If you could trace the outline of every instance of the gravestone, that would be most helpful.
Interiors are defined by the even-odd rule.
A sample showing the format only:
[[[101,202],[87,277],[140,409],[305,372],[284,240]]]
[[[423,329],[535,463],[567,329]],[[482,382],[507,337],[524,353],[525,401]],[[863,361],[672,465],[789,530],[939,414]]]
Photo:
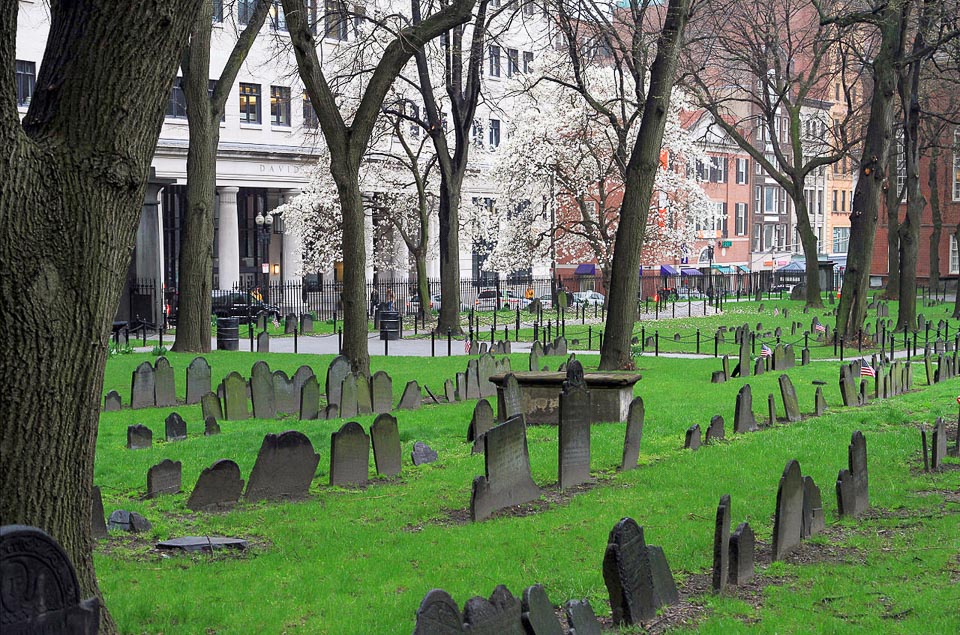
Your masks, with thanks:
[[[568,349],[568,345],[567,341],[565,337],[561,335],[554,339],[554,355],[565,356],[569,355]]]
[[[114,390],[110,390],[105,396],[103,410],[106,412],[115,412],[121,410],[121,398],[118,392]]]
[[[152,524],[143,516],[136,512],[131,512],[124,510],[114,510],[108,519],[107,523],[108,529],[124,531],[134,533],[140,533],[152,530]]]
[[[175,550],[189,553],[202,552],[212,552],[216,550],[225,549],[244,550],[248,545],[248,541],[241,539],[216,536],[187,536],[178,538],[174,538],[156,543],[156,548],[162,550]]]
[[[314,322],[312,314],[301,314],[300,319],[300,330],[301,334],[314,334]]]
[[[128,426],[127,433],[127,448],[132,450],[152,448],[152,430],[141,424]]]
[[[365,486],[368,481],[368,471],[370,448],[370,438],[359,424],[355,422],[347,422],[338,431],[333,433],[331,441],[330,476],[330,485],[341,486]]]
[[[254,364],[251,371],[250,386],[254,417],[258,419],[275,419],[277,415],[277,400],[273,375],[266,363],[261,360]]]
[[[169,362],[166,358],[161,356],[156,360],[154,372],[155,390],[155,405],[158,407],[171,407],[177,405],[176,396],[174,372]]]
[[[186,368],[186,404],[192,404],[199,403],[204,395],[211,392],[211,369],[206,359],[202,357],[195,357]]]
[[[301,420],[315,420],[319,418],[320,407],[319,403],[320,393],[319,384],[315,375],[312,375],[303,382],[300,392],[299,403],[299,411],[298,418]]]
[[[290,430],[279,435],[267,434],[264,438],[254,466],[251,472],[244,496],[247,501],[286,499],[300,499],[306,497],[320,457],[314,453],[310,440],[300,432]]]
[[[446,398],[449,403],[453,403],[457,401],[457,397],[454,383],[452,379],[448,379],[444,381],[444,393]]]
[[[610,532],[603,562],[603,575],[610,601],[613,622],[617,624],[635,625],[653,618],[662,605],[675,603],[678,599],[677,592],[662,551],[651,545],[645,545],[643,530],[632,518],[622,518]]]
[[[621,470],[631,470],[637,467],[642,436],[645,412],[644,403],[641,397],[637,397],[632,400],[629,407],[621,466]]]
[[[815,393],[815,407],[814,412],[815,416],[822,416],[825,412],[827,407],[821,386],[817,386]]]
[[[772,370],[777,371],[786,370],[785,350],[782,344],[779,343],[774,346],[772,357]]]
[[[786,417],[789,422],[797,422],[801,420],[800,408],[796,391],[789,376],[783,373],[778,379]]]
[[[713,371],[711,377],[711,383],[717,384],[726,382],[727,376],[723,370],[719,370],[717,371]]]
[[[523,416],[524,412],[522,394],[519,384],[516,378],[511,372],[504,377],[502,389],[498,391],[498,418],[501,423],[514,417]]]
[[[521,616],[525,632],[534,635],[563,635],[563,630],[555,613],[553,605],[550,601],[542,585],[538,584],[526,588],[522,595],[521,605],[522,611]]]
[[[725,421],[721,415],[716,415],[711,418],[710,424],[706,432],[705,441],[707,443],[725,438]]]
[[[209,392],[201,397],[201,406],[202,414],[205,419],[211,417],[218,420],[223,418],[223,412],[220,399],[214,392]]]
[[[327,370],[325,391],[328,404],[334,404],[339,406],[343,380],[351,371],[350,361],[344,356],[340,355],[332,360]]]
[[[170,494],[175,494],[181,492],[182,464],[179,460],[175,462],[168,459],[166,459],[148,469],[147,476],[147,491],[146,498],[150,499],[161,495]]]
[[[247,383],[240,374],[234,371],[227,375],[223,381],[224,394],[223,401],[223,410],[222,417],[217,417],[230,421],[247,420],[250,416],[247,403]]]
[[[104,510],[101,492],[99,486],[93,486],[91,494],[91,536],[96,540],[107,537],[108,535],[105,521]]]
[[[811,476],[803,476],[803,508],[801,530],[801,538],[805,539],[820,533],[825,529],[825,516],[822,504],[820,489],[816,485]]]
[[[480,390],[479,377],[478,360],[472,359],[468,361],[466,373],[467,387],[466,399],[469,400],[480,398]]]
[[[755,361],[754,368],[754,375],[758,376],[764,374],[765,370],[766,362],[766,358],[762,357],[758,357]]]
[[[924,357],[924,365],[925,367],[927,384],[932,386],[935,382],[935,377],[933,369],[932,360],[930,355],[926,354]]]
[[[420,408],[421,402],[421,393],[419,385],[416,380],[412,380],[407,383],[397,408],[403,410],[416,410]],[[461,397],[464,395],[461,392]]]
[[[351,372],[344,377],[341,387],[339,405],[339,417],[344,419],[356,417],[358,413],[358,376]]]
[[[155,375],[153,367],[149,361],[144,361],[134,370],[132,374],[130,407],[134,409],[151,408],[156,406],[155,397]]]
[[[260,331],[265,331],[268,326],[269,317],[269,313],[265,311],[260,311],[256,317],[256,329]]]
[[[478,370],[479,392],[479,397],[488,397],[496,395],[496,385],[489,380],[491,376],[497,373],[496,361],[492,354],[488,354],[480,357],[478,361]]]
[[[745,327],[741,332],[742,333],[739,344],[739,376],[742,378],[750,375],[750,355],[751,351],[750,340],[750,336]]]
[[[476,477],[473,482],[470,507],[472,520],[476,522],[485,519],[499,509],[528,502],[539,497],[541,492],[532,479],[531,475],[524,420],[522,416],[518,416],[490,429],[484,436],[485,468],[485,475]]]
[[[270,334],[266,331],[261,331],[257,336],[257,351],[260,353],[270,353]]]
[[[772,560],[781,560],[788,554],[799,546],[801,540],[804,488],[799,463],[792,459],[786,465],[778,487],[776,507],[774,521]]]
[[[851,407],[860,405],[859,396],[857,389],[857,384],[853,374],[852,365],[848,364],[841,364],[840,373],[839,384],[844,407]]]
[[[284,335],[291,335],[297,333],[298,323],[298,319],[296,314],[290,313],[285,316],[284,323]]]
[[[564,608],[570,630],[570,635],[601,635],[602,632],[601,627],[588,600],[585,599],[581,600],[570,600],[565,603]]]
[[[567,371],[567,375],[559,399],[558,481],[561,490],[590,481],[590,448],[591,396],[586,387],[582,365],[577,361],[573,361]]]
[[[178,413],[174,412],[169,414],[165,420],[165,437],[167,442],[179,441],[187,439],[186,423]]]
[[[725,381],[726,380],[730,379],[732,376],[730,371],[729,356],[725,354],[722,358],[722,369]]]
[[[466,400],[467,382],[466,377],[466,373],[458,372],[456,375],[456,382],[455,397],[457,401],[462,401]]]
[[[411,458],[413,465],[417,466],[435,462],[438,458],[437,452],[424,443],[417,440],[414,444],[411,454]]]
[[[388,413],[381,413],[376,418],[370,429],[370,433],[376,470],[378,474],[389,477],[398,476],[401,472],[401,446],[397,419]]]
[[[307,380],[311,377],[315,378],[315,374],[310,366],[305,365],[301,365],[293,375],[291,379],[294,385],[294,392],[298,400],[303,387]],[[319,394],[319,381],[318,383],[318,396]]]
[[[749,523],[744,522],[739,525],[730,537],[729,546],[729,583],[735,585],[743,585],[747,583],[753,578],[755,565],[755,537]]]
[[[468,599],[464,607],[463,616],[464,627],[466,632],[481,635],[525,635],[521,619],[521,603],[509,591],[504,585],[498,585],[494,590],[489,600],[476,596]]]
[[[686,430],[684,448],[689,449],[694,451],[698,450],[701,444],[701,429],[699,424],[695,424]]]
[[[243,490],[244,481],[241,477],[239,466],[233,460],[221,459],[202,471],[190,497],[186,504],[187,508],[194,511],[219,511],[231,508],[239,499]]]
[[[475,406],[467,435],[467,441],[474,443],[472,453],[480,453],[483,449],[483,435],[494,426],[494,415],[492,407],[487,399],[480,399]]]
[[[279,370],[272,373],[272,380],[277,414],[297,414],[300,406],[300,399],[301,395],[294,382],[284,371]]]
[[[479,355],[484,355],[488,353],[488,344],[485,342],[481,342],[479,348]]]
[[[529,366],[528,370],[533,371],[539,371],[541,364],[541,358],[543,355],[543,350],[539,341],[535,341],[529,355]]]
[[[9,635],[37,633],[61,633],[73,635],[95,635],[99,630],[100,602],[96,597],[81,600],[81,591],[75,568],[64,550],[55,540],[38,528],[19,525],[5,525],[0,530],[0,569],[3,573],[3,600],[0,604],[0,622],[3,632]]]
[[[729,580],[729,545],[730,531],[731,501],[730,494],[721,496],[716,515],[714,537],[712,581],[712,587],[715,592],[722,592],[727,585]]]
[[[838,503],[838,515],[843,516],[857,517],[869,508],[869,496],[866,445],[865,439],[861,431],[857,430],[852,435],[851,442],[848,448],[848,469],[839,471],[836,487]]]
[[[339,406],[335,404],[328,404],[323,411],[323,419],[328,420],[333,420],[338,418],[339,412]]]
[[[749,384],[745,384],[738,393],[736,400],[734,422],[734,433],[744,433],[758,430],[757,422],[752,410],[752,392]]]
[[[771,392],[768,396],[768,425],[773,426],[777,421],[777,416],[776,403],[774,395]]]
[[[372,408],[374,413],[389,413],[392,409],[392,379],[386,372],[381,370],[374,373],[371,380],[372,392]]]
[[[371,386],[369,378],[363,375],[357,375],[357,409],[359,415],[367,415],[373,413],[373,406],[372,401]]]
[[[204,420],[204,436],[212,436],[217,435],[221,433],[220,427],[216,419],[208,416]]]
[[[801,350],[801,366],[808,366],[811,362],[810,349],[806,347]]]
[[[448,593],[439,589],[432,589],[424,597],[416,613],[416,622],[413,635],[455,635],[465,632],[459,607]]]
[[[932,435],[931,460],[931,466],[934,471],[941,471],[943,466],[943,460],[947,455],[947,437],[945,425],[943,419],[938,417],[934,425]]]

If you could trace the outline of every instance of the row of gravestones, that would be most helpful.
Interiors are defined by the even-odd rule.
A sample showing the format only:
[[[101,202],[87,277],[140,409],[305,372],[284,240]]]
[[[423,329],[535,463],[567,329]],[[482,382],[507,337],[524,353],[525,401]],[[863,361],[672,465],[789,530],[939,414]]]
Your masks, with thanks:
[[[928,354],[924,356],[924,361],[927,383],[931,385],[956,377],[958,373],[958,352],[954,351],[952,355],[951,354],[939,353],[937,356],[936,368],[934,370],[932,357]]]
[[[128,425],[127,434],[127,449],[135,450],[151,448],[153,443],[153,434],[150,428],[142,424]],[[178,413],[174,412],[168,415],[164,423],[166,442],[177,442],[187,439],[187,428],[186,423]],[[220,433],[220,427],[214,417],[209,416],[204,419],[204,436],[212,436]]]
[[[943,460],[948,454],[948,443],[946,427],[943,419],[938,417],[933,427],[931,442],[928,446],[928,433],[925,425],[921,426],[921,443],[924,468],[924,472],[935,471],[940,472],[943,468]],[[960,421],[958,421],[956,437],[956,443],[952,451],[953,456],[960,456]]]
[[[535,372],[547,369],[542,364],[542,358],[546,356],[568,356],[568,343],[564,336],[559,336],[552,342],[548,342],[545,346],[541,344],[539,340],[533,342],[529,356],[528,371]]]
[[[792,345],[777,344],[773,350],[772,356],[765,357],[761,355],[753,364],[753,375],[761,375],[768,371],[782,371],[795,367],[796,363],[795,354]],[[728,355],[724,355],[721,359],[722,368],[711,373],[711,383],[724,383],[733,377],[745,377],[750,376],[751,357],[749,353],[749,345],[741,344],[740,360],[731,373],[730,366],[730,360]],[[804,348],[802,352],[802,366],[809,363],[809,349]]]
[[[903,394],[911,390],[913,386],[913,367],[909,361],[895,361],[885,366],[878,365],[875,356],[867,374],[863,370],[864,366],[862,360],[856,360],[850,363],[841,365],[839,383],[843,404],[848,407],[865,405],[868,400],[868,385],[866,377],[872,372],[874,383],[873,395],[876,400]],[[951,357],[941,358],[935,373],[929,358],[924,359],[927,375],[928,384],[937,383],[939,373],[944,372],[949,375],[953,362]]]
[[[467,346],[467,355],[483,355],[489,353],[496,355],[507,355],[512,353],[512,343],[508,340],[499,340],[489,344],[485,342],[478,342],[472,339]]]
[[[132,373],[130,407],[136,409],[159,407],[169,407],[177,405],[176,388],[173,368],[165,357],[158,357],[154,365],[147,361],[140,364]],[[203,395],[211,392],[211,369],[204,357],[197,357],[188,365],[186,373],[187,382],[185,403],[189,405],[199,403]],[[123,405],[119,392],[112,390],[104,396],[103,411],[119,411]]]

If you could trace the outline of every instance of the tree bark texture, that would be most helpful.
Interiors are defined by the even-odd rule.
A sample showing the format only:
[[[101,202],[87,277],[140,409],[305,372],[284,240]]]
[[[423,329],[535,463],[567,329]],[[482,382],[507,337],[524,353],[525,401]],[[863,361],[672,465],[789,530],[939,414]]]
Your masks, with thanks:
[[[884,297],[889,300],[898,300],[900,288],[900,240],[899,233],[900,229],[899,210],[902,192],[896,183],[898,171],[898,159],[895,152],[891,152],[888,162],[888,173],[891,177],[890,185],[884,194],[884,204],[887,217],[886,221],[887,227],[887,245],[888,277]]]
[[[932,229],[929,241],[930,260],[929,289],[938,289],[940,282],[940,266],[939,251],[942,234],[942,216],[940,206],[938,171],[940,167],[940,156],[939,140],[934,140],[931,145],[928,168],[928,183],[930,195],[929,201],[932,219]]]
[[[805,306],[813,308],[823,308],[819,272],[819,266],[818,241],[810,222],[807,204],[804,194],[803,182],[793,187],[790,193],[792,195],[796,213],[797,227],[805,258],[805,272],[806,276],[805,291]]]
[[[201,0],[159,0],[132,8],[118,0],[51,4],[51,27],[32,102],[21,125],[12,89],[0,91],[0,259],[4,264],[0,285],[0,319],[18,327],[10,330],[0,356],[0,511],[3,522],[33,525],[45,530],[64,547],[76,568],[84,595],[100,595],[93,566],[90,516],[94,458],[104,368],[112,322],[126,275],[143,201],[147,175],[179,55]],[[0,5],[0,65],[9,71],[14,65],[18,2],[5,0]],[[117,630],[106,610],[102,612],[101,633]]]
[[[624,194],[616,237],[609,292],[609,305],[604,339],[599,368],[605,370],[628,368],[632,365],[631,340],[636,317],[639,282],[639,265],[644,236],[672,90],[676,81],[676,72],[680,43],[690,12],[691,0],[669,0],[665,21],[658,40],[656,56],[650,70],[650,81],[638,134],[626,167],[624,183]]]

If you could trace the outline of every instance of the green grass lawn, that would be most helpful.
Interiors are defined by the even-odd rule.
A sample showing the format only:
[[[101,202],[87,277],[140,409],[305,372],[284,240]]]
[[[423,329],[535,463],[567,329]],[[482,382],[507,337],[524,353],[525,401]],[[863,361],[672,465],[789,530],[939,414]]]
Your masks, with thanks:
[[[115,532],[98,546],[95,563],[108,606],[125,633],[403,633],[412,631],[418,603],[431,587],[449,591],[461,606],[472,595],[488,596],[497,584],[506,584],[517,597],[526,586],[542,582],[554,603],[585,596],[600,616],[610,616],[601,567],[608,532],[622,516],[631,516],[645,528],[647,543],[661,545],[682,589],[711,568],[714,514],[721,494],[732,495],[732,526],[748,519],[761,543],[770,544],[777,484],[786,461],[794,457],[821,488],[829,531],[814,540],[813,552],[835,554],[811,563],[762,565],[763,580],[776,581],[749,596],[698,594],[687,600],[698,609],[691,627],[706,632],[958,632],[960,465],[952,458],[944,474],[920,474],[919,424],[955,418],[959,380],[927,388],[921,368],[915,370],[919,391],[856,409],[839,408],[838,362],[822,362],[789,370],[804,412],[812,412],[816,378],[824,380],[828,414],[746,435],[731,434],[736,392],[749,380],[759,421],[765,421],[766,395],[775,392],[782,417],[776,373],[711,385],[710,372],[720,367],[714,359],[675,359],[644,356],[637,359],[646,411],[639,470],[619,473],[625,424],[598,424],[592,427],[592,467],[597,486],[565,498],[557,493],[557,428],[540,426],[527,429],[533,477],[546,493],[534,514],[500,516],[479,524],[466,523],[472,478],[483,473],[483,456],[472,455],[465,437],[474,402],[397,412],[405,463],[401,477],[392,481],[374,477],[367,489],[353,490],[329,487],[330,436],[344,421],[253,420],[221,423],[222,435],[204,438],[199,405],[101,414],[95,473],[107,514],[119,508],[142,512],[154,524],[150,535],[135,537]],[[247,479],[264,434],[299,429],[311,439],[320,461],[309,501],[244,504],[225,514],[193,513],[184,506],[201,470],[221,458],[234,459]],[[837,522],[834,480],[846,463],[850,434],[859,428],[867,438],[872,513],[866,520]],[[415,378],[439,394],[443,381],[465,368],[466,358],[379,358],[371,366],[391,373],[396,401],[407,380]],[[215,384],[232,369],[247,375],[257,358],[291,374],[303,363],[312,366],[322,384],[331,356],[213,352],[207,355]],[[241,555],[170,556],[152,549],[158,539],[207,533],[250,539],[253,547]],[[182,461],[184,493],[144,501],[147,468],[166,458]],[[682,449],[684,430],[698,422],[704,430],[715,413],[726,418],[728,440],[693,453]],[[103,391],[117,389],[128,404],[132,369],[151,355],[129,354],[109,359]],[[155,432],[153,450],[126,451],[126,426],[142,422]],[[164,417],[174,409],[187,420],[189,439],[176,443],[162,443]],[[408,455],[418,439],[439,451],[438,463],[413,468]],[[182,400],[190,355],[169,354]],[[526,355],[513,355],[513,368],[526,369]],[[598,357],[580,356],[586,367],[596,366]],[[356,418],[368,430],[374,417]],[[544,361],[553,369],[563,360],[555,357]]]

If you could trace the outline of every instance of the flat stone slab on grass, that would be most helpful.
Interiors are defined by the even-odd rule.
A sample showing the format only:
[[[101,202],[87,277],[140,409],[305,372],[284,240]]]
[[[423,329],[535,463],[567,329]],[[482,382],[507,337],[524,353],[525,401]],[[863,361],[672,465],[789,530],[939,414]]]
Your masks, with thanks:
[[[248,542],[242,539],[213,536],[185,536],[187,537],[175,538],[156,543],[156,548],[164,550],[179,550],[187,552],[211,552],[218,549],[230,549],[243,550],[248,546]]]

